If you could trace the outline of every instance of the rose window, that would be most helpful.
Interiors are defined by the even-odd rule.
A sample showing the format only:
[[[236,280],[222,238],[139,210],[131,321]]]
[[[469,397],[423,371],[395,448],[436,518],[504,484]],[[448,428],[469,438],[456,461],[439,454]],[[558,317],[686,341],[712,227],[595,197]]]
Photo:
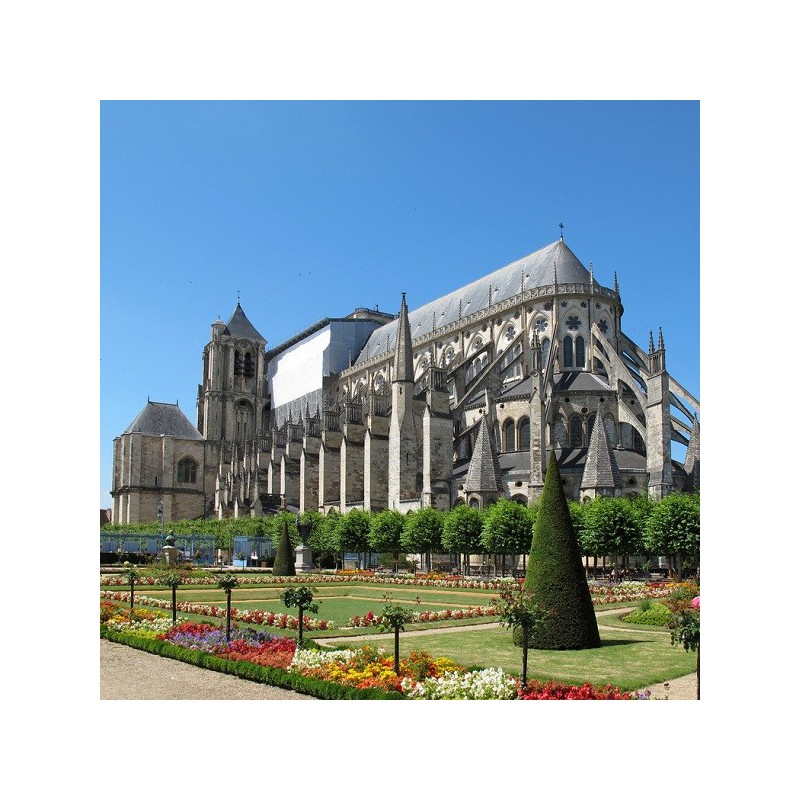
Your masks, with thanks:
[[[581,322],[578,316],[573,316],[568,317],[566,324],[569,330],[578,330],[581,326]]]

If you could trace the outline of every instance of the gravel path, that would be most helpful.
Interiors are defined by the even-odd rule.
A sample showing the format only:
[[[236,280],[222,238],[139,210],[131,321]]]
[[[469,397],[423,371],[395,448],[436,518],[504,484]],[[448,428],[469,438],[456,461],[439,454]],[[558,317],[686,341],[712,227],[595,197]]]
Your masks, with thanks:
[[[101,639],[100,644],[100,700],[318,700],[313,697],[215,672]]]

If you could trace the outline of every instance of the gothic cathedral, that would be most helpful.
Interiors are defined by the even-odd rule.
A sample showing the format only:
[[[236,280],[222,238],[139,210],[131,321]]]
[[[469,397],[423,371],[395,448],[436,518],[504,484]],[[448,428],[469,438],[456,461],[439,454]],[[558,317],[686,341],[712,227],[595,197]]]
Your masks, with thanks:
[[[313,510],[450,508],[463,502],[480,508],[502,496],[531,505],[540,495],[550,451],[554,449],[568,498],[648,493],[657,500],[670,492],[699,490],[699,402],[667,372],[667,353],[661,329],[643,350],[622,332],[623,307],[616,275],[613,288],[601,286],[561,239],[449,294],[410,312],[403,293],[398,316],[359,308],[346,317],[324,319],[272,349],[238,305],[227,323],[215,321],[203,355],[203,376],[198,388],[196,428],[177,405],[149,402],[114,443],[112,520],[120,524],[153,521],[161,500],[165,521]],[[683,463],[672,459],[673,441],[687,448]]]

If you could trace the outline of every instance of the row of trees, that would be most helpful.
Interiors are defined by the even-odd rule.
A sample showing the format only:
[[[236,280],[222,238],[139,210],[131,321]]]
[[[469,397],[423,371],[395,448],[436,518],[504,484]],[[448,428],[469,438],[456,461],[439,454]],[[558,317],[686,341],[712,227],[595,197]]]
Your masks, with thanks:
[[[332,511],[326,515],[313,511],[306,511],[300,519],[313,525],[308,543],[316,559],[336,558],[345,552],[391,554],[395,569],[406,553],[422,553],[429,569],[432,554],[454,554],[468,571],[469,555],[488,554],[501,557],[503,572],[507,557],[529,553],[539,506],[528,507],[502,499],[482,511],[462,504],[447,513],[428,508],[407,514],[392,510],[373,513],[355,509],[343,514]],[[631,556],[667,556],[679,577],[684,565],[698,566],[700,550],[700,503],[698,494],[673,494],[654,502],[644,494],[634,498],[600,498],[584,503],[568,502],[569,512],[583,554],[596,559],[608,557],[629,570]],[[169,523],[174,533],[214,534],[219,548],[230,548],[233,536],[271,537],[277,549],[285,520],[293,547],[300,543],[294,515],[284,512],[277,516]],[[132,528],[121,526],[104,526],[104,530],[126,531]],[[136,526],[136,532],[150,532],[150,526]],[[152,532],[159,531],[155,523]]]

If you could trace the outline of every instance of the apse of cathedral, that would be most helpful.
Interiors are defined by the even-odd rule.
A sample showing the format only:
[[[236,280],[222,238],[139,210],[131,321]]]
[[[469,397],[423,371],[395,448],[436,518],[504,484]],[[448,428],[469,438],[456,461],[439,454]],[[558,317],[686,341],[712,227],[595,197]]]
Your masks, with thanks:
[[[410,311],[403,293],[397,316],[359,307],[346,317],[326,318],[271,349],[238,303],[228,322],[215,321],[203,353],[203,372],[198,387],[196,428],[177,405],[149,402],[114,443],[113,522],[128,523],[152,521],[161,500],[165,520],[271,514],[280,511],[414,510],[430,506],[445,511],[462,502],[481,509],[501,497],[532,505],[540,496],[550,452],[554,449],[567,496],[574,499],[647,493],[657,500],[672,492],[699,490],[699,403],[667,371],[667,351],[661,329],[644,350],[622,332],[623,306],[616,274],[613,287],[602,286],[561,239],[440,298]],[[684,463],[672,459],[673,441],[686,447]]]

